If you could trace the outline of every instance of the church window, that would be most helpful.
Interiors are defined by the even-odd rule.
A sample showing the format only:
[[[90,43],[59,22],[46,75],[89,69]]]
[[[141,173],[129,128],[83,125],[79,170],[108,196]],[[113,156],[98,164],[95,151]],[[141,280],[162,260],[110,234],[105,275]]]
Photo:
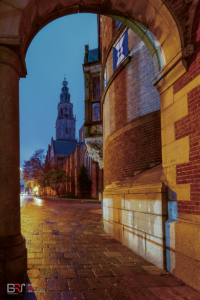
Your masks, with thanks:
[[[61,108],[61,117],[63,114],[63,108]]]
[[[92,106],[92,121],[100,121],[100,102],[96,103],[93,103]]]
[[[118,40],[116,44],[114,45],[113,50],[113,73],[115,70],[120,64],[127,56],[128,54],[128,31],[126,30],[121,36]]]
[[[90,85],[91,91],[91,98],[94,99],[99,99],[100,97],[100,75],[98,74],[99,75],[95,75],[91,76],[91,87]]]

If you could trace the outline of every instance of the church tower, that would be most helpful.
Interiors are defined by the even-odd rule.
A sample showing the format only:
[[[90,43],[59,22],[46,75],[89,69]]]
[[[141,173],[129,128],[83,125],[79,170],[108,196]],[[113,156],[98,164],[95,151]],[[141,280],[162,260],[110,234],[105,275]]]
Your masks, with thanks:
[[[63,141],[76,141],[75,136],[75,126],[76,120],[74,116],[73,115],[73,105],[70,101],[70,99],[69,88],[67,87],[68,83],[65,77],[64,76],[64,80],[62,84],[63,86],[61,90],[60,98],[60,102],[58,104],[58,116],[56,122],[56,140]]]

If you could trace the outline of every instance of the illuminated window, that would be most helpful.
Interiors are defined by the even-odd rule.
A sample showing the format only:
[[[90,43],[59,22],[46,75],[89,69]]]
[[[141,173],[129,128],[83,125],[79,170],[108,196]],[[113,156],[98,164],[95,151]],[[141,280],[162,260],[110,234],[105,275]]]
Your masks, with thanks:
[[[100,76],[98,75],[95,75],[91,76],[91,98],[94,99],[99,99],[100,97]]]
[[[104,89],[106,87],[107,83],[107,67],[106,67],[104,75]]]
[[[93,103],[92,106],[92,121],[100,121],[100,104],[99,102],[97,103]]]

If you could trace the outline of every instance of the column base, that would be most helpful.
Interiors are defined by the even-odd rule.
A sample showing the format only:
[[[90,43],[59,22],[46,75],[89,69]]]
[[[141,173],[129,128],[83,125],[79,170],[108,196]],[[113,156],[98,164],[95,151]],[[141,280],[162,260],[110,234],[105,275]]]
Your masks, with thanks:
[[[9,294],[7,291],[7,284],[17,284],[15,283],[21,284],[26,283],[27,275],[27,251],[25,242],[25,238],[20,234],[16,236],[0,237],[0,299],[5,299],[9,298]]]

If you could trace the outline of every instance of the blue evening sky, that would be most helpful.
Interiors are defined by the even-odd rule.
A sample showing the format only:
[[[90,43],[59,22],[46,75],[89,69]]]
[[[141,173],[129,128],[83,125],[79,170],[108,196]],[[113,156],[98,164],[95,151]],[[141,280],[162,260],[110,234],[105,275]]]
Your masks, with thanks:
[[[84,82],[82,65],[84,61],[85,45],[89,43],[89,49],[97,48],[98,43],[97,38],[97,14],[76,14],[60,18],[45,26],[35,37],[30,45],[26,55],[27,77],[20,79],[20,166],[22,167],[25,160],[29,160],[33,153],[40,148],[45,149],[45,155],[47,148],[51,141],[51,137],[55,138],[55,126],[57,115],[57,108],[63,80],[65,74],[71,96],[71,101],[74,106],[73,112],[77,119],[76,126],[76,135],[78,139],[78,131],[84,122]]]

